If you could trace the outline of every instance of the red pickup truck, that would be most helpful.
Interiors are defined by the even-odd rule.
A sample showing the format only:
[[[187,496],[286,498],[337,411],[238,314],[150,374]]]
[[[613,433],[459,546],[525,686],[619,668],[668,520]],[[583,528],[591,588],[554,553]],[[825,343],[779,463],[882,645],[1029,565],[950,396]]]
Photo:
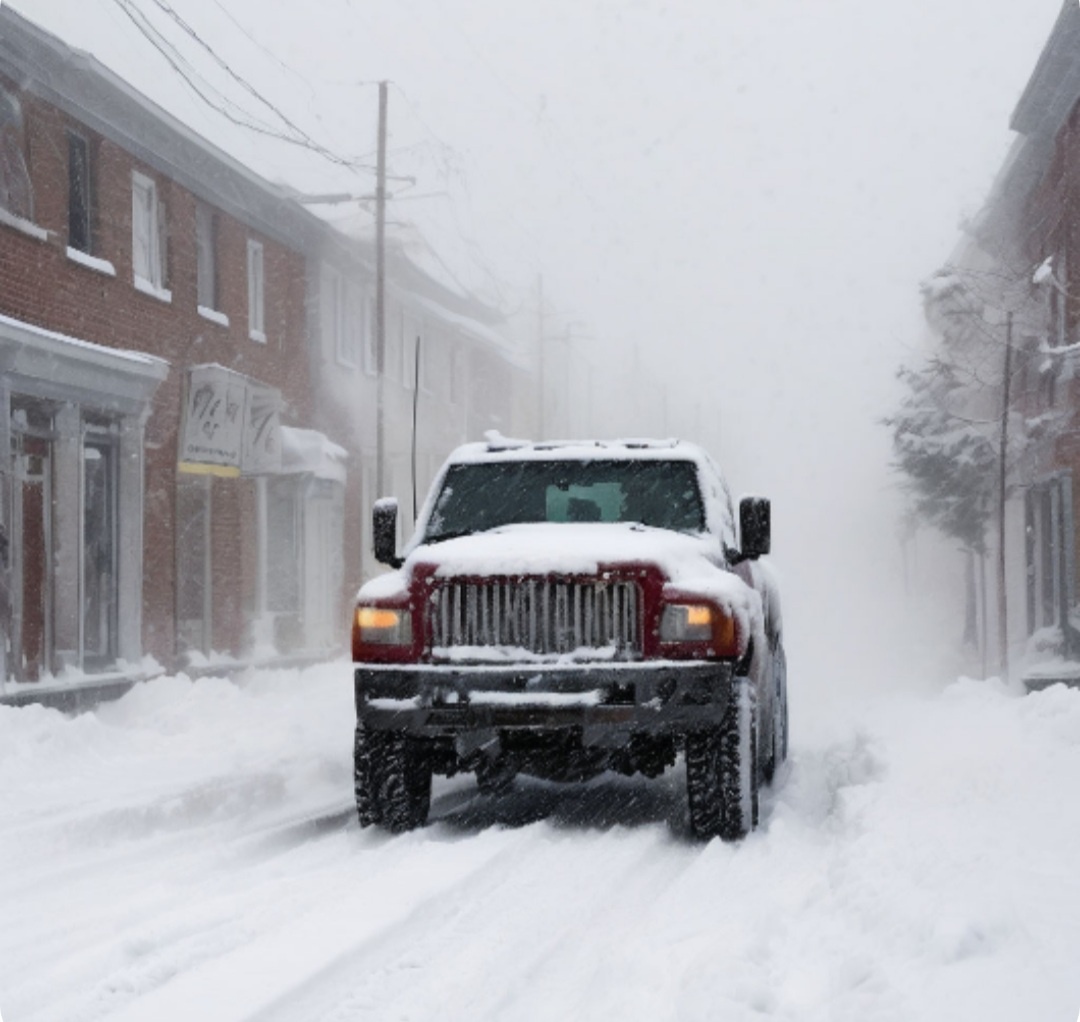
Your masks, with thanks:
[[[740,839],[756,825],[759,785],[771,780],[788,749],[786,674],[779,595],[763,560],[770,547],[770,503],[757,497],[740,501],[738,535],[728,488],[707,453],[679,441],[528,443],[499,439],[458,448],[440,471],[403,556],[397,556],[397,501],[379,500],[373,511],[376,558],[394,569],[366,584],[358,594],[352,633],[356,704],[355,789],[360,822],[399,832],[424,824],[429,810],[432,775],[474,772],[482,792],[505,792],[519,772],[560,782],[584,781],[606,770],[657,777],[684,755],[690,831],[701,838]]]

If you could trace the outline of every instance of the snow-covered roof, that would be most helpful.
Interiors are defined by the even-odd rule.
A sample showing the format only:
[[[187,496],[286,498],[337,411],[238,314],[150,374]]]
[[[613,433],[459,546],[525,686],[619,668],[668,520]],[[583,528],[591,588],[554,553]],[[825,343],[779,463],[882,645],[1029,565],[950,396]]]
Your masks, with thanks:
[[[472,462],[499,462],[529,460],[541,461],[564,460],[571,461],[594,460],[684,460],[704,462],[708,457],[702,449],[693,444],[675,439],[662,440],[650,439],[535,441],[505,438],[492,430],[485,441],[466,444],[455,449],[448,459],[448,465]]]
[[[1080,96],[1080,8],[1074,0],[1069,0],[1064,4],[1033,72],[1014,110],[1010,124],[1013,129],[1025,135],[1046,134],[1052,136],[1057,133]]]
[[[20,87],[46,100],[104,137],[111,139],[146,165],[170,177],[197,196],[289,247],[315,254],[334,244],[365,261],[372,249],[370,227],[317,206],[307,207],[299,201],[310,182],[302,170],[289,171],[280,159],[280,148],[252,149],[251,132],[217,131],[217,144],[171,111],[184,108],[168,76],[160,76],[151,83],[154,99],[138,89],[90,53],[74,47],[13,10],[9,4],[0,4],[0,69],[18,81]],[[453,272],[429,238],[430,231],[410,226],[388,237],[389,285],[400,279],[407,291],[430,290],[441,307],[448,306],[452,314],[468,317],[471,331],[505,349],[506,341],[483,327],[502,318],[496,311],[476,298],[475,293]],[[287,174],[289,183],[274,183],[251,168],[235,154],[262,156],[262,165]],[[91,46],[105,45],[99,30],[80,22],[81,31],[90,31]],[[195,122],[204,129],[212,125],[205,118]],[[438,238],[440,250],[451,238]]]
[[[282,465],[282,473],[309,473],[320,479],[344,483],[346,476],[345,462],[349,453],[318,431],[303,428],[282,426],[280,430]]]
[[[259,175],[162,108],[90,54],[72,47],[5,5],[0,5],[0,66],[17,77],[21,87],[51,103],[136,156],[141,161],[182,184],[188,190],[264,233],[293,246],[315,239],[324,226],[319,219],[290,198],[286,190]]]
[[[4,372],[38,380],[47,380],[57,393],[87,396],[97,404],[110,403],[116,408],[130,412],[148,400],[169,371],[169,362],[145,353],[106,347],[37,326],[0,314],[0,367]]]
[[[169,364],[166,360],[150,354],[129,350],[123,350],[97,344],[0,314],[0,336],[6,337],[13,336],[26,343],[36,343],[52,352],[70,354],[106,365],[111,365],[118,362],[146,367],[150,374],[163,378],[167,375]]]

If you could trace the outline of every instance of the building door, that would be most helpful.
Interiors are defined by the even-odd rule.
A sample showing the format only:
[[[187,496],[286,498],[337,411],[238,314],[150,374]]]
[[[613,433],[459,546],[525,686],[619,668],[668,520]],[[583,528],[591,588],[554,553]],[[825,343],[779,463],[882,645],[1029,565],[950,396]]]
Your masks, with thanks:
[[[303,579],[305,640],[306,648],[324,650],[344,645],[345,626],[340,617],[340,600],[344,574],[343,556],[344,489],[341,484],[325,480],[313,479],[308,483],[304,511]]]
[[[12,564],[12,674],[18,681],[36,681],[52,670],[53,603],[51,582],[52,548],[53,456],[52,419],[47,407],[37,402],[20,402],[13,398],[12,419],[12,442],[15,471],[15,486],[11,542]]]
[[[1029,487],[1026,495],[1025,519],[1027,577],[1027,610],[1029,634],[1045,629],[1059,630],[1063,651],[1075,656],[1080,650],[1074,649],[1079,638],[1071,626],[1070,615],[1073,599],[1073,519],[1071,478],[1060,476]]]
[[[117,473],[117,447],[115,438],[105,429],[95,430],[88,428],[84,436],[82,454],[83,546],[82,625],[82,660],[85,670],[101,669],[114,663],[117,655],[118,598]]]

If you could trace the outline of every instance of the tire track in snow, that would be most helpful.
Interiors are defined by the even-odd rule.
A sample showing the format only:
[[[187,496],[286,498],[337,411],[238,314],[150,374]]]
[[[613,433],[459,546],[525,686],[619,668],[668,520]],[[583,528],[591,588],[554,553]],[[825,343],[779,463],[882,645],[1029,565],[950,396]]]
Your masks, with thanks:
[[[320,890],[310,891],[303,911],[297,917],[278,921],[233,950],[184,971],[108,1016],[110,1022],[188,1022],[192,1019],[238,1022],[256,1019],[321,978],[338,960],[401,926],[409,927],[408,918],[430,903],[436,902],[502,857],[514,858],[516,834],[493,835],[482,848],[462,842],[438,843],[435,854],[420,834],[373,841],[355,834],[343,836],[342,855],[349,857],[344,870],[338,861],[329,863],[315,879]]]
[[[441,899],[417,907],[403,925],[356,950],[254,1022],[283,1022],[294,1019],[328,1022],[373,1018],[425,1019],[433,1017],[499,1018],[518,1007],[516,991],[534,975],[549,976],[549,966],[618,905],[645,906],[696,860],[702,846],[681,843],[668,826],[672,813],[682,819],[683,786],[666,781],[628,782],[611,777],[587,787],[529,784],[511,795],[493,800],[473,795],[424,834],[434,870],[448,837],[470,846],[490,840],[497,826],[517,826],[514,859],[500,859],[500,869],[485,869]]]

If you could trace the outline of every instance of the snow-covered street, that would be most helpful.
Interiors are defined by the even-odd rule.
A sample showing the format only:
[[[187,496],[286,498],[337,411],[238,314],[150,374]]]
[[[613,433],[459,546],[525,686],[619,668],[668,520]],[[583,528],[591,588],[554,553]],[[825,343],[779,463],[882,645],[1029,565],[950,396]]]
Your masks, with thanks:
[[[431,826],[398,838],[357,828],[351,804],[352,694],[347,663],[297,672],[263,673],[230,681],[167,678],[141,685],[119,702],[73,719],[39,707],[0,709],[0,1009],[6,1022],[108,1019],[169,1020],[544,1019],[1038,1020],[1073,1019],[1080,1004],[1080,799],[1080,693],[1059,687],[1025,698],[994,683],[958,682],[941,693],[881,695],[858,708],[812,706],[804,692],[793,699],[794,746],[785,775],[765,800],[761,829],[739,846],[688,840],[681,773],[651,783],[606,777],[581,788],[520,781],[513,795],[487,801],[468,777],[437,783]]]

